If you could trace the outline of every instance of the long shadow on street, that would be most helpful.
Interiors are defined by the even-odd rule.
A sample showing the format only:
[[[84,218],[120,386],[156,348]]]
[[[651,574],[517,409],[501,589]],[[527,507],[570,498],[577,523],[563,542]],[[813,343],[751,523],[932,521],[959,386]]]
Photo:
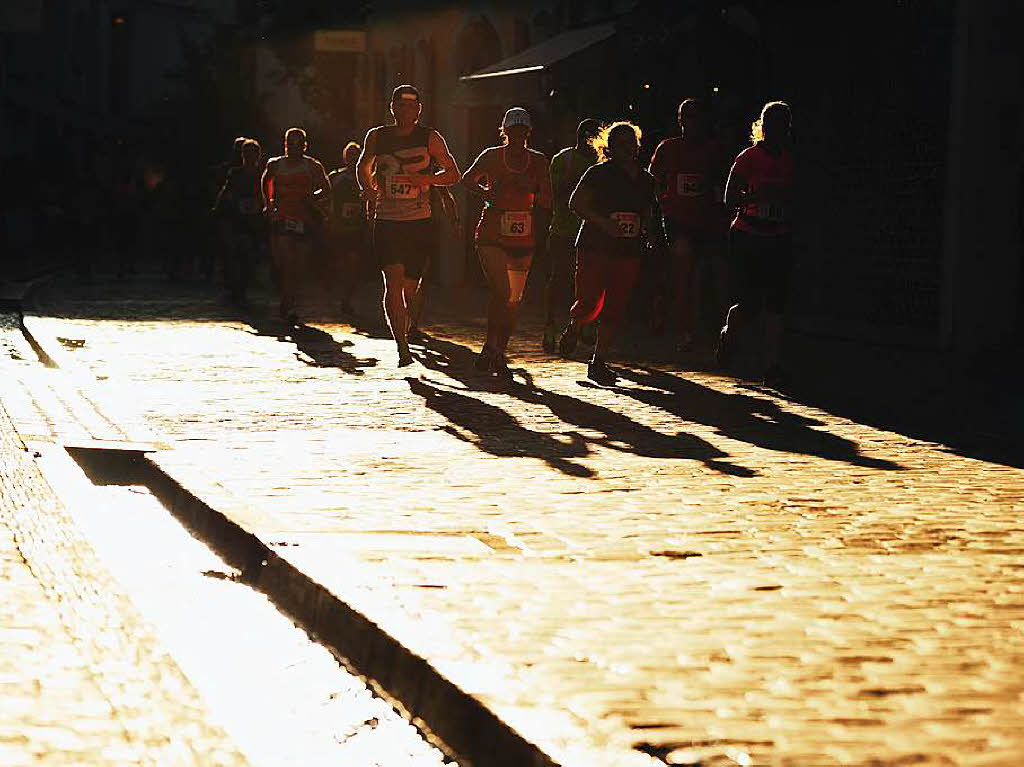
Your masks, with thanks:
[[[351,353],[346,349],[354,345],[351,341],[335,339],[330,333],[308,325],[289,326],[279,321],[275,322],[251,317],[247,317],[245,321],[255,331],[255,335],[271,337],[281,341],[291,340],[300,352],[295,355],[297,359],[305,364],[317,367],[333,367],[353,375],[364,375],[363,370],[377,365],[379,361],[375,358],[361,358]]]
[[[552,448],[560,458],[571,447],[573,457],[583,457],[591,452],[590,446],[595,445],[644,457],[680,460],[699,460],[711,469],[734,476],[748,477],[756,473],[727,461],[728,455],[704,440],[684,432],[673,435],[663,434],[618,412],[582,399],[534,387],[530,381],[501,386],[497,391],[515,397],[523,403],[545,407],[561,422],[575,426],[585,432],[599,432],[599,437],[586,436],[578,431],[571,432],[569,446],[551,436],[527,429],[502,409],[451,389],[408,378],[412,392],[424,398],[425,403],[462,429],[477,434],[476,446],[495,455],[532,455],[563,471],[564,467],[551,463]],[[479,389],[481,383],[491,384],[473,369],[474,354],[469,347],[450,341],[430,337],[422,345],[423,353],[418,356],[423,365],[458,381],[469,389]],[[574,470],[566,472],[580,476],[574,463]]]
[[[774,451],[809,455],[862,467],[883,470],[898,470],[902,468],[892,461],[861,455],[856,443],[821,429],[809,428],[821,423],[784,410],[771,400],[743,394],[726,394],[663,371],[641,368],[620,370],[623,377],[643,387],[619,387],[617,391],[639,401],[666,411],[682,419],[713,427],[724,436]]]
[[[615,391],[649,405],[662,409],[683,420],[712,426],[722,435],[770,450],[809,455],[874,469],[893,470],[901,468],[893,462],[861,455],[855,443],[825,431],[813,428],[818,422],[784,410],[769,399],[724,393],[663,372],[646,370],[640,372],[624,370],[623,375],[643,387],[616,387]],[[707,441],[683,432],[671,437],[642,424],[615,410],[578,398],[514,382],[499,390],[526,403],[545,406],[560,420],[586,431],[597,431],[603,436],[585,439],[589,443],[646,457],[699,460],[712,469],[735,476],[754,476],[757,472],[727,462],[728,455]],[[474,372],[472,364],[474,353],[470,348],[452,341],[430,338],[423,345],[424,353],[418,356],[424,366],[459,381],[470,389],[494,385]],[[487,429],[487,423],[476,423],[457,412],[452,417],[465,419],[464,427],[479,434]]]

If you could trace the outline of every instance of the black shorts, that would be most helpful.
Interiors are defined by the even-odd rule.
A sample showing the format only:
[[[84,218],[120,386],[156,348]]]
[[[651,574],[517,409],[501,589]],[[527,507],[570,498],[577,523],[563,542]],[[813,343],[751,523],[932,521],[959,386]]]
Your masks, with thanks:
[[[761,236],[734,229],[730,233],[730,263],[735,303],[757,311],[762,305],[766,311],[777,314],[783,314],[786,304],[792,260],[792,243],[790,235]]]
[[[372,243],[374,255],[381,269],[387,266],[400,264],[404,266],[406,279],[421,279],[437,247],[437,229],[431,217],[419,220],[404,221],[376,220],[372,230]]]

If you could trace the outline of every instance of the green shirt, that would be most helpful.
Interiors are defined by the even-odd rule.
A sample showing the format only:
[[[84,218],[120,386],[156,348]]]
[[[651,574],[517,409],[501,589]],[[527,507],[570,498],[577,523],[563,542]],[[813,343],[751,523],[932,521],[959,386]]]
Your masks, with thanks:
[[[553,213],[549,231],[551,236],[576,240],[582,221],[568,209],[568,202],[580,179],[588,168],[596,163],[596,158],[592,152],[579,150],[574,146],[559,151],[551,160],[550,171],[554,196]]]

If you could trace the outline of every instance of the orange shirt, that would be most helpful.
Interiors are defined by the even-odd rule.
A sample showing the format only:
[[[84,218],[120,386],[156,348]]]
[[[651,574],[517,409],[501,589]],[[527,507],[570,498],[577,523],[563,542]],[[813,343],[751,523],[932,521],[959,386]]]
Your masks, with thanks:
[[[477,162],[477,168],[486,175],[487,184],[494,194],[494,202],[485,206],[475,232],[477,243],[513,249],[518,248],[533,248],[537,242],[532,210],[535,203],[550,210],[553,196],[547,158],[541,153],[527,148],[525,167],[510,167],[506,154],[506,147],[493,147],[485,150]]]
[[[277,211],[274,215],[275,220],[289,218],[299,220],[309,224],[313,223],[312,204],[313,180],[313,170],[310,166],[312,162],[310,158],[303,157],[301,162],[292,163],[280,156],[269,161],[268,165],[273,164],[270,179],[270,197],[276,203]]]

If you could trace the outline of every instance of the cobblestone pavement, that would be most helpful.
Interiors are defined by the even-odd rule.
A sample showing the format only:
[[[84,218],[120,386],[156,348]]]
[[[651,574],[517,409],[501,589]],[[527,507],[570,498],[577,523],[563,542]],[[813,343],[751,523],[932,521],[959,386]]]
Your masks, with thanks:
[[[1020,765],[1024,759],[1024,473],[843,419],[713,375],[633,364],[621,388],[582,386],[583,365],[552,360],[523,342],[516,353],[520,384],[500,389],[479,378],[471,368],[482,319],[436,325],[412,369],[396,370],[391,343],[354,327],[320,324],[292,331],[254,320],[250,325],[195,297],[123,300],[103,286],[104,300],[60,290],[28,325],[67,370],[89,371],[105,401],[131,407],[170,449],[156,454],[161,465],[388,631],[564,764]]]
[[[241,765],[246,763],[220,728],[210,725],[197,694],[125,596],[119,591],[41,474],[32,454],[19,437],[4,405],[0,401],[0,763],[8,767],[27,765]],[[32,350],[21,340],[8,315],[0,320],[0,351],[14,361],[32,359]],[[11,376],[5,376],[4,401],[13,389]]]

